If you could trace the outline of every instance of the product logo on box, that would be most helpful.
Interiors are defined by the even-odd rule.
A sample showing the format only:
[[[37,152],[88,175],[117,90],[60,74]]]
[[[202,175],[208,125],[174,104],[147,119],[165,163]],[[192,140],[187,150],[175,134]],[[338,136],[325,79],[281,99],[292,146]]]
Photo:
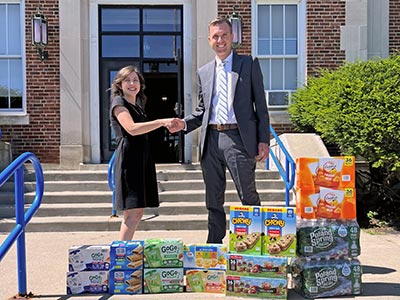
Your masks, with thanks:
[[[92,275],[94,276],[89,276],[89,281],[92,283],[97,284],[101,284],[102,282],[102,277],[98,275]]]
[[[333,243],[334,239],[333,234],[331,230],[327,230],[323,228],[320,228],[310,233],[310,237],[311,245],[321,249],[325,248],[329,246]]]
[[[271,219],[267,219],[264,221],[264,225],[267,226],[275,226],[284,227],[285,225],[285,221],[281,219],[276,215],[278,214],[273,213],[271,217]]]
[[[104,261],[104,254],[99,252],[95,253],[92,253],[91,256],[92,260],[95,261]]]
[[[179,274],[176,270],[166,270],[168,271],[163,271],[161,272],[161,276],[164,278],[176,278],[180,275]]]
[[[180,249],[177,245],[170,245],[166,246],[161,246],[161,248],[160,248],[162,253],[171,253],[169,254],[173,253],[175,254],[179,253]]]
[[[241,212],[238,217],[235,217],[231,219],[232,224],[234,225],[241,224],[246,224],[244,225],[250,226],[252,222],[252,219],[248,218],[246,218]]]
[[[336,284],[338,280],[337,271],[335,268],[324,268],[315,274],[316,282],[317,286],[326,289],[328,289],[332,287]]]

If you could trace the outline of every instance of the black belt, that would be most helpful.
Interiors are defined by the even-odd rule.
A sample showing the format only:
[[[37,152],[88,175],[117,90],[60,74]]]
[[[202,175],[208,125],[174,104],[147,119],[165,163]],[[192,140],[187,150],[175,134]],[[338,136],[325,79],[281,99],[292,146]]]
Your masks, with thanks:
[[[208,127],[212,130],[222,131],[229,130],[238,129],[238,125],[236,124],[209,124]]]

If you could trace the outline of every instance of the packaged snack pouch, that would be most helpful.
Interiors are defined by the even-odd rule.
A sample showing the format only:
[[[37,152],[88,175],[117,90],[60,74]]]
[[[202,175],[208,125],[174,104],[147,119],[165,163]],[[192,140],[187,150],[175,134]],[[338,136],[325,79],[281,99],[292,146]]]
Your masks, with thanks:
[[[216,293],[221,293],[225,294],[226,290],[225,271],[219,270],[201,270],[195,269],[193,270],[186,270],[186,292],[193,292]]]

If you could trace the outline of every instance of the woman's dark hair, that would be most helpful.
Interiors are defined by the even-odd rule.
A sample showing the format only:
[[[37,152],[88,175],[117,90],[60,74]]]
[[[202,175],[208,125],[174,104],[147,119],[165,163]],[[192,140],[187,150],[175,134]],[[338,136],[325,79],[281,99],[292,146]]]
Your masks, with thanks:
[[[113,81],[111,88],[111,99],[113,99],[117,96],[123,96],[122,86],[122,82],[133,72],[134,72],[138,75],[140,83],[140,90],[137,96],[136,103],[138,105],[144,108],[145,104],[146,104],[147,98],[145,94],[144,95],[145,83],[144,78],[140,72],[137,67],[131,66],[127,66],[119,70]]]

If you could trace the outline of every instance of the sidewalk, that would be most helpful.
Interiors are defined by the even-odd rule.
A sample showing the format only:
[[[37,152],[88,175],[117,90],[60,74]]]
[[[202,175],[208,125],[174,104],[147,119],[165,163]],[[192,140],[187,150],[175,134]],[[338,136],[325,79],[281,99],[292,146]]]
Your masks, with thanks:
[[[35,299],[42,299],[102,300],[110,299],[114,300],[137,299],[196,299],[207,300],[217,299],[222,300],[245,299],[249,298],[226,297],[221,295],[194,293],[139,295],[115,295],[79,296],[66,295],[66,288],[65,284],[68,265],[67,256],[68,248],[73,245],[92,244],[108,244],[117,238],[119,232],[115,232],[30,233],[26,233],[27,271],[27,291],[33,293]],[[372,235],[361,231],[361,255],[359,259],[363,267],[363,295],[346,297],[343,299],[375,299],[389,300],[400,299],[400,234]],[[9,299],[18,293],[16,251],[16,245],[7,253],[0,265],[0,299]],[[207,231],[138,231],[134,239],[159,238],[181,238],[186,243],[205,243]],[[290,289],[288,296],[288,300],[298,300],[305,299]],[[8,235],[0,233],[0,244]],[[336,298],[319,298],[323,299],[338,299]]]

